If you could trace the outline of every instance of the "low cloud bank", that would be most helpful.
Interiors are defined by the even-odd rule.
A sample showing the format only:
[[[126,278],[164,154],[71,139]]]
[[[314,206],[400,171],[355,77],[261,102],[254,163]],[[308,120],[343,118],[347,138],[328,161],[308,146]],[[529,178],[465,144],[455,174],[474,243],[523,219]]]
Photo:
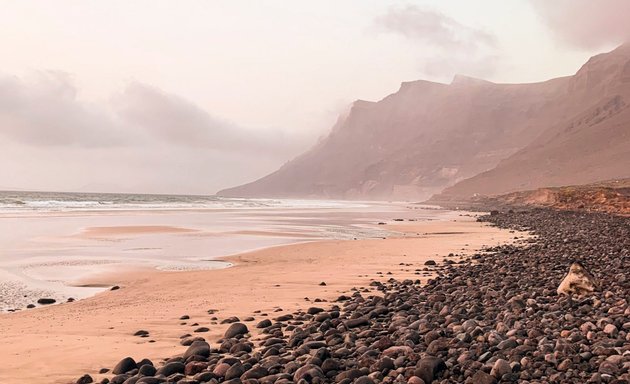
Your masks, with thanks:
[[[38,72],[27,78],[0,74],[0,143],[4,149],[0,156],[4,188],[69,190],[93,190],[149,192],[208,193],[262,176],[304,150],[308,145],[308,137],[277,131],[268,132],[244,128],[233,123],[216,117],[191,101],[146,84],[132,83],[109,100],[101,103],[88,102],[80,98],[80,93],[71,76],[62,72]]]
[[[628,19],[630,12],[630,1],[620,0],[531,0],[534,8],[544,22],[555,35],[563,41],[577,48],[588,49],[595,49],[610,45],[616,45],[630,41],[630,23]]]

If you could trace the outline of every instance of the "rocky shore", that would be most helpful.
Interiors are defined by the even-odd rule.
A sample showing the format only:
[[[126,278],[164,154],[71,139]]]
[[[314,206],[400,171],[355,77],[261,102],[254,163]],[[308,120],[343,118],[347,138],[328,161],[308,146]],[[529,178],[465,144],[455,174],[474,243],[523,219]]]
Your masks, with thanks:
[[[579,213],[537,209],[526,211],[494,213],[479,219],[501,227],[532,232],[536,237],[522,244],[489,248],[467,258],[445,258],[445,262],[426,266],[436,277],[421,285],[419,280],[394,280],[373,281],[369,287],[358,288],[341,296],[333,303],[311,303],[306,310],[290,314],[251,314],[257,319],[215,319],[232,323],[221,340],[204,340],[201,333],[182,335],[182,355],[160,362],[124,358],[111,370],[104,368],[101,373],[110,373],[101,383],[130,384],[175,383],[183,384],[204,383],[354,383],[358,384],[385,383],[427,384],[432,383],[630,383],[630,218],[596,213]],[[573,261],[579,261],[599,282],[594,292],[581,297],[558,295],[556,290]],[[92,373],[77,379],[81,384],[94,382]]]

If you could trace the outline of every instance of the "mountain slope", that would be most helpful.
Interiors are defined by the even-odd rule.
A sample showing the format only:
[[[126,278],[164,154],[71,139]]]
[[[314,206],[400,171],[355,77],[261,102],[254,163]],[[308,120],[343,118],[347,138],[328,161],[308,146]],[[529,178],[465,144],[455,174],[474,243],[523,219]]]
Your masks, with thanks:
[[[579,153],[578,166],[584,170],[585,180],[604,172],[609,179],[624,171],[618,166],[600,166],[625,160],[625,139],[615,142],[627,132],[625,121],[630,121],[626,108],[630,101],[625,80],[628,70],[628,46],[623,46],[613,52],[592,58],[576,75],[533,84],[499,84],[458,76],[449,85],[422,81],[403,83],[399,91],[378,102],[356,101],[345,115],[341,116],[329,135],[306,153],[287,163],[277,171],[252,183],[218,192],[222,195],[249,197],[301,197],[363,199],[423,199],[456,183],[449,192],[453,196],[465,196],[474,193],[493,193],[494,189],[531,188],[514,170],[525,171],[509,164],[527,162],[535,170],[528,175],[538,184],[556,180],[573,184],[574,175],[562,176],[565,165]]]
[[[570,80],[569,92],[587,95],[589,99],[577,104],[568,117],[553,125],[531,143],[500,163],[493,169],[458,183],[434,198],[434,200],[461,200],[476,195],[494,195],[535,188],[589,183],[608,179],[630,177],[630,45],[625,45],[610,53],[594,57]],[[593,105],[587,108],[583,106],[587,100]]]

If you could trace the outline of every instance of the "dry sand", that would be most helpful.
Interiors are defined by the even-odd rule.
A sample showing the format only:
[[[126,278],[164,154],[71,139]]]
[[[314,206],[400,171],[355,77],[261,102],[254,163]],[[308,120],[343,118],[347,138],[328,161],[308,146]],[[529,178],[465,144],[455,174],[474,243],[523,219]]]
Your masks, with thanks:
[[[155,361],[183,352],[186,348],[179,345],[179,335],[193,332],[195,322],[210,328],[210,332],[199,334],[212,343],[220,338],[226,326],[212,323],[211,317],[216,316],[221,320],[230,316],[266,318],[253,312],[260,309],[271,318],[287,312],[315,305],[304,298],[332,300],[354,287],[366,287],[372,279],[387,280],[389,271],[397,278],[419,278],[414,272],[430,258],[440,262],[449,253],[470,252],[487,245],[509,242],[516,234],[477,223],[471,217],[460,217],[455,221],[404,222],[387,228],[405,233],[399,238],[310,242],[270,248],[227,258],[235,267],[220,270],[169,272],[143,269],[92,278],[90,284],[121,284],[121,290],[105,292],[84,300],[0,316],[0,383],[16,384],[27,383],[70,383],[86,372],[94,376],[101,367],[112,368],[121,357],[149,358]],[[150,331],[150,338],[140,338],[131,335],[141,329]],[[178,318],[186,314],[191,317],[184,325]],[[219,310],[213,315],[206,313],[210,309]],[[253,330],[255,321],[248,326]],[[281,307],[283,312],[273,312]],[[319,285],[324,280],[327,286]]]

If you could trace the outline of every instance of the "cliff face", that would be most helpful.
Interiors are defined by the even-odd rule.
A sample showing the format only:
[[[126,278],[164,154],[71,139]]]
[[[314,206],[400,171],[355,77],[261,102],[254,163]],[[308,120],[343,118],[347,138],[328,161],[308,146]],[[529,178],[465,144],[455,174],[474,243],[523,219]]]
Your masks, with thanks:
[[[477,195],[494,195],[543,187],[583,184],[616,178],[630,177],[630,45],[625,45],[610,53],[593,57],[569,81],[567,94],[562,97],[571,102],[567,114],[556,121],[550,121],[543,133],[516,153],[502,161],[493,169],[458,183],[433,199],[437,200],[464,199]]]
[[[601,178],[619,177],[623,170],[619,163],[627,158],[628,115],[630,70],[629,49],[623,46],[613,52],[592,58],[576,75],[533,84],[498,84],[457,75],[450,85],[421,81],[403,83],[399,91],[378,102],[356,101],[347,113],[341,116],[329,135],[310,150],[269,175],[251,183],[219,192],[223,196],[262,197],[292,197],[370,199],[423,199],[452,185],[444,196],[467,196],[477,193],[490,194],[552,182],[576,183],[575,168],[566,167],[578,158],[577,165],[586,179],[605,173]]]

